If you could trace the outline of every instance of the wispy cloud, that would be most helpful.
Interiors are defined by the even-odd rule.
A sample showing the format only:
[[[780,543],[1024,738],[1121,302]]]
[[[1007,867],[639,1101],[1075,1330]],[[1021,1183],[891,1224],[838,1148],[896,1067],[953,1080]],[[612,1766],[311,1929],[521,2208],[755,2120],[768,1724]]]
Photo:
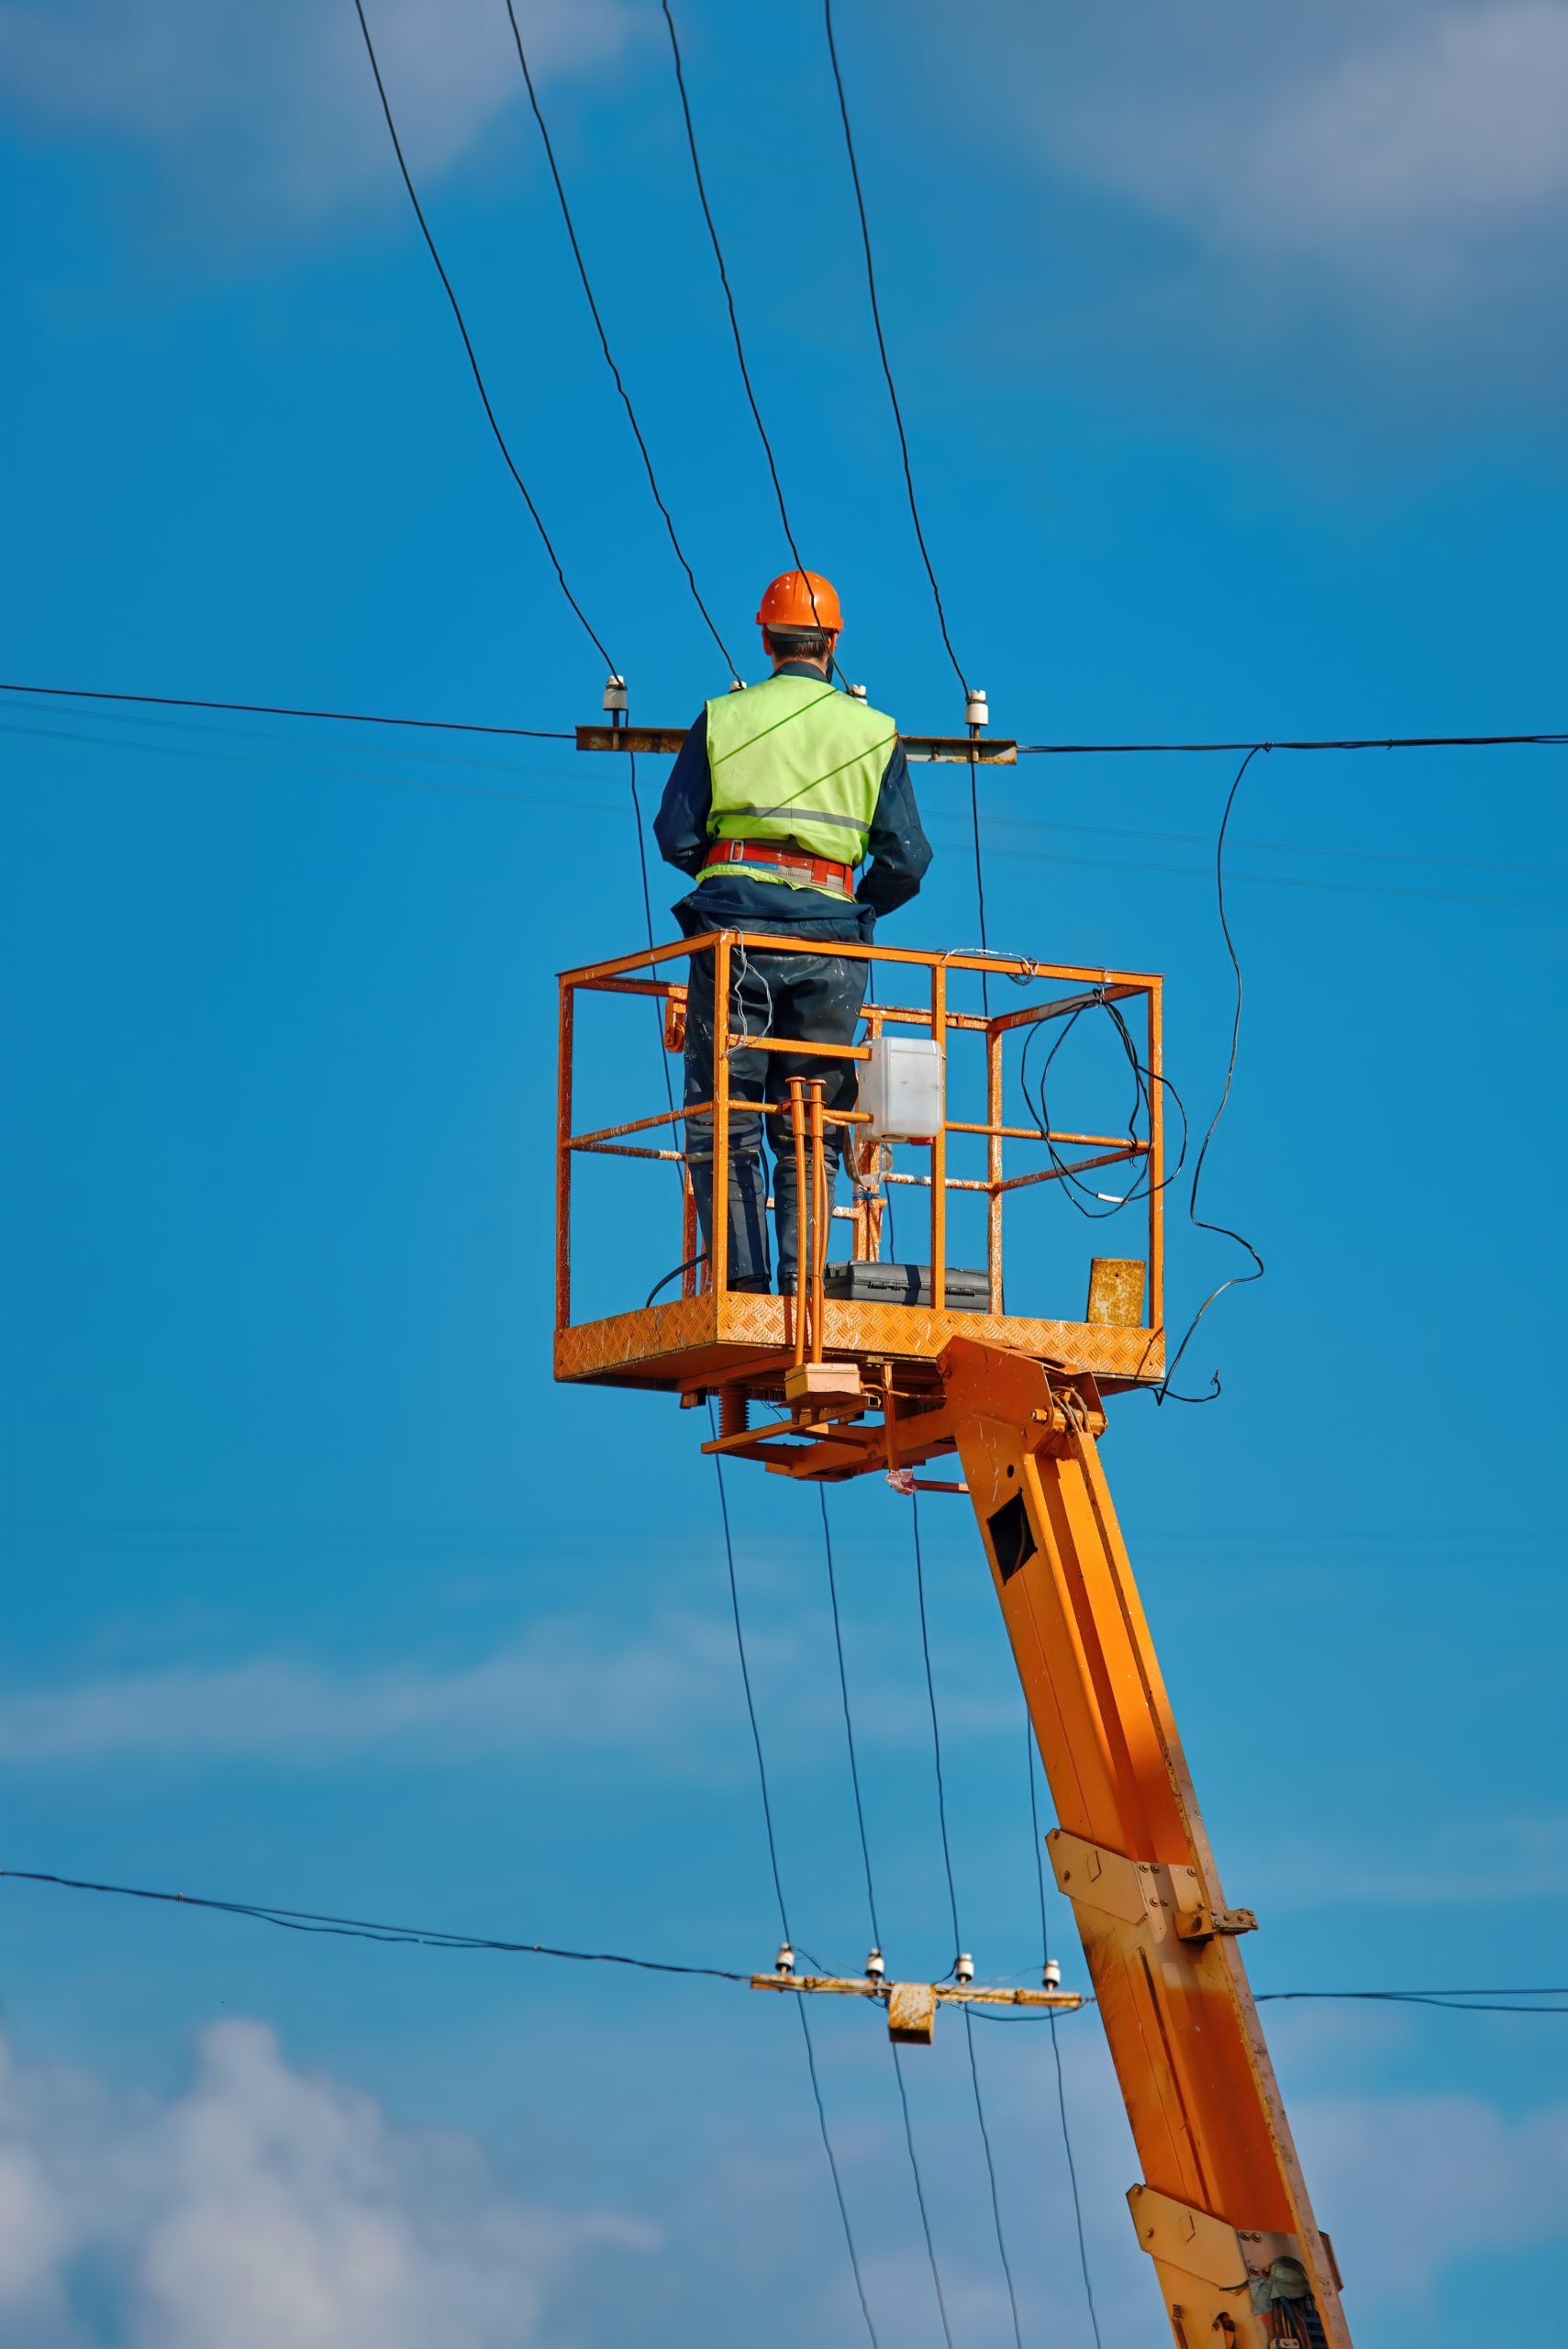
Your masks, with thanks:
[[[1310,2099],[1293,2117],[1319,2218],[1329,2228],[1342,2268],[1361,2300],[1375,2297],[1404,2308],[1468,2258],[1568,2240],[1568,2106],[1557,2104],[1513,2120],[1473,2096],[1351,2098]]]
[[[164,2106],[117,2097],[91,2076],[17,2065],[0,2044],[0,2304],[6,2337],[39,2349],[75,2349],[90,2336],[144,2349],[523,2349],[544,2338],[550,2298],[590,2253],[650,2251],[658,2240],[646,2222],[605,2210],[552,2210],[524,2200],[499,2183],[470,2139],[395,2129],[374,2100],[338,2080],[293,2069],[265,2026],[225,2021],[202,2033],[193,2085]],[[75,2290],[88,2270],[97,2321],[79,2322]]]
[[[1325,11],[1260,39],[1257,28],[1228,47],[1198,38],[1184,71],[1153,88],[1140,70],[1108,70],[1055,120],[1055,147],[1084,174],[1116,187],[1219,246],[1255,257],[1315,262],[1385,296],[1442,305],[1479,289],[1501,244],[1512,275],[1521,239],[1540,239],[1536,260],[1544,264],[1568,209],[1568,7],[1559,0],[1503,0],[1503,5]]]
[[[48,7],[9,0],[0,6],[0,103],[23,125],[109,135],[152,157],[162,195],[181,206],[199,196],[200,217],[227,229],[279,235],[315,221],[384,184],[392,199],[391,161],[353,9],[310,0],[272,0],[261,9],[232,0],[163,0],[154,8],[117,6],[115,0],[59,0]],[[468,150],[500,113],[522,101],[521,84],[504,10],[480,0],[365,0],[384,71],[420,170],[436,173]],[[634,21],[625,0],[527,0],[518,11],[536,75],[546,78],[607,61],[624,47]]]
[[[538,1623],[480,1660],[446,1664],[417,1659],[350,1666],[276,1654],[217,1664],[187,1664],[111,1674],[53,1687],[14,1687],[0,1704],[0,1764],[63,1765],[193,1755],[302,1763],[413,1753],[456,1758],[512,1752],[633,1753],[658,1768],[680,1772],[720,1738],[734,1751],[741,1700],[732,1628],[724,1618],[673,1612],[616,1637],[584,1616]],[[748,1631],[748,1658],[775,1735],[808,1736],[836,1725],[838,1698],[822,1626],[790,1618]],[[922,1746],[929,1735],[924,1695],[867,1636],[855,1675],[856,1731],[869,1746]],[[957,1738],[1016,1731],[1016,1694],[995,1685],[996,1656],[981,1648],[951,1650],[944,1659],[943,1733]]]
[[[270,1657],[206,1668],[191,1664],[105,1677],[54,1690],[15,1691],[0,1711],[0,1759],[38,1764],[189,1754],[317,1758],[405,1746],[462,1753],[536,1749],[659,1750],[676,1764],[717,1720],[728,1720],[735,1699],[733,1640],[724,1627],[699,1618],[679,1616],[617,1643],[580,1620],[542,1624],[488,1658],[450,1667],[417,1662],[336,1669],[317,1662]]]

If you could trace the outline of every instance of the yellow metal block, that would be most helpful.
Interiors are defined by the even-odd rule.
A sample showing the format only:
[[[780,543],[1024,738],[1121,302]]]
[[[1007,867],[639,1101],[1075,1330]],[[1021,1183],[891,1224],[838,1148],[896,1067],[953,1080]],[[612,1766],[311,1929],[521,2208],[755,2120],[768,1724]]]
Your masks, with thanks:
[[[887,2014],[890,2039],[898,2043],[932,2044],[937,2004],[935,1987],[917,1983],[898,1983],[889,1986]]]
[[[1248,2270],[1236,2229],[1224,2221],[1141,2184],[1129,2189],[1128,2201],[1141,2247],[1164,2265],[1173,2266],[1222,2290],[1238,2290],[1247,2283]]]
[[[1125,1260],[1097,1257],[1092,1260],[1085,1320],[1090,1325],[1137,1329],[1142,1322],[1146,1266],[1144,1260]]]
[[[785,1400],[793,1405],[804,1403],[861,1403],[866,1395],[859,1368],[854,1364],[822,1362],[795,1364],[786,1372],[784,1383]]]

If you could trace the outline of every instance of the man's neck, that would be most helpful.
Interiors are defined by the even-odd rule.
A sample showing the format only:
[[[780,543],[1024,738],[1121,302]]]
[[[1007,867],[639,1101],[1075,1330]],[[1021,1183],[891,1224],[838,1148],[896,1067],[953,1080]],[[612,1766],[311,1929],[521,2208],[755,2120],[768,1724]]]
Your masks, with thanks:
[[[774,662],[773,676],[784,675],[815,677],[826,682],[828,677],[826,663],[801,658]]]

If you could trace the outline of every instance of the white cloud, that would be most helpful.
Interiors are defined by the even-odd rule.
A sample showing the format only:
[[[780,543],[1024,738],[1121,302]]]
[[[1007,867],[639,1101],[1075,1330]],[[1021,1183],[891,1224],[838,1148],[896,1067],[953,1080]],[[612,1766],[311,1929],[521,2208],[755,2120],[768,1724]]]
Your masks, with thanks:
[[[120,6],[120,0],[7,0],[0,8],[0,95],[16,118],[117,135],[156,158],[167,193],[186,201],[198,193],[204,217],[272,229],[310,221],[380,186],[393,191],[395,168],[350,0],[271,0],[260,9],[240,0],[161,0],[158,6]],[[366,11],[389,92],[417,175],[435,173],[465,151],[500,113],[523,102],[524,93],[504,8],[486,0],[366,0]],[[587,68],[613,58],[627,42],[632,19],[624,0],[519,0],[518,17],[537,79]]]
[[[1560,0],[1504,0],[1504,5],[1318,12],[1269,38],[1219,12],[1225,39],[1197,39],[1154,88],[1123,49],[1091,64],[1056,121],[1056,150],[1079,171],[1175,217],[1216,246],[1257,257],[1309,261],[1421,306],[1476,289],[1501,243],[1532,235],[1544,245],[1568,203],[1568,6]]]
[[[729,1620],[673,1612],[616,1641],[595,1621],[576,1617],[537,1624],[482,1661],[446,1665],[417,1661],[339,1668],[313,1661],[270,1655],[228,1665],[184,1664],[107,1675],[61,1687],[14,1687],[0,1704],[0,1762],[39,1765],[196,1754],[305,1761],[398,1751],[462,1757],[512,1752],[633,1753],[678,1773],[718,1742],[740,1758],[740,1687]],[[838,1734],[838,1699],[823,1627],[791,1610],[786,1620],[748,1629],[748,1659],[774,1737]],[[923,1747],[930,1736],[924,1693],[885,1653],[880,1634],[861,1636],[853,1679],[857,1733],[869,1747]],[[997,1643],[951,1646],[943,1656],[943,1733],[957,1739],[1017,1732],[1017,1692]]]
[[[16,1690],[0,1712],[0,1760],[92,1762],[112,1756],[289,1754],[313,1757],[409,1743],[464,1753],[509,1750],[657,1748],[677,1762],[715,1722],[730,1723],[737,1698],[733,1636],[724,1625],[681,1616],[617,1645],[591,1624],[570,1622],[542,1624],[491,1658],[449,1668],[409,1663],[338,1671],[317,1664],[270,1657],[217,1668],[184,1666],[110,1677],[60,1690]],[[764,1641],[753,1652],[764,1666],[774,1650]]]
[[[114,2338],[148,2349],[505,2349],[547,2341],[552,2295],[587,2252],[649,2250],[657,2240],[646,2223],[606,2212],[555,2212],[524,2201],[497,2182],[471,2140],[395,2129],[373,2100],[340,2082],[292,2069],[269,2030],[255,2022],[223,2021],[204,2032],[193,2086],[165,2108],[117,2098],[86,2076],[20,2068],[0,2048],[0,2308],[6,2337],[37,2349],[72,2349],[87,2336],[72,2311],[79,2277],[90,2268],[95,2305],[109,2291]]]
[[[1466,2259],[1568,2240],[1568,2106],[1551,2106],[1512,2121],[1474,2097],[1370,2097],[1313,2099],[1292,2115],[1319,2219],[1333,2236],[1337,2255],[1357,2302],[1378,2296],[1406,2303]]]

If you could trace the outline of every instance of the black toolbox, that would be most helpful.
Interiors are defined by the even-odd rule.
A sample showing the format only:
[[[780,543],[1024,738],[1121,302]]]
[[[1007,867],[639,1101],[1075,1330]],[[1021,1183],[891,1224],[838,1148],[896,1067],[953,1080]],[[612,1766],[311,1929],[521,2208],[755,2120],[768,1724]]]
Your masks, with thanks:
[[[824,1297],[842,1301],[929,1307],[932,1303],[929,1265],[862,1261],[828,1264],[823,1275]],[[952,1311],[987,1312],[990,1308],[989,1277],[985,1272],[948,1267],[946,1274],[946,1308]]]

